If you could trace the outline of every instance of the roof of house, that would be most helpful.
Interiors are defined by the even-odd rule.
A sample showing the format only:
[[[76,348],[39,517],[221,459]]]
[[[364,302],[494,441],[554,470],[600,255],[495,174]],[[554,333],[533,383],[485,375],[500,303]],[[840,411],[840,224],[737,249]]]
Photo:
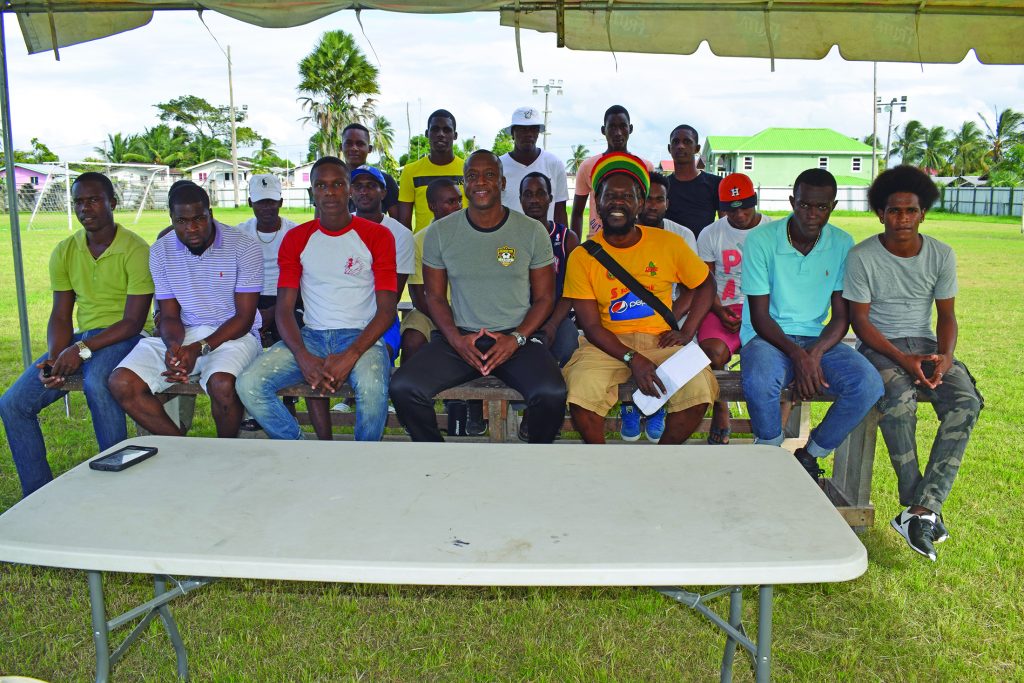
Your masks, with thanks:
[[[232,161],[218,158],[210,159],[195,165],[181,169],[182,170],[187,172],[197,168],[218,162],[232,167]],[[238,163],[239,167],[247,170],[251,168],[251,164],[239,158]]]
[[[19,168],[44,175],[49,175],[54,174],[61,175],[65,175],[65,168],[59,165],[39,164],[19,162],[15,162],[14,167]],[[6,167],[0,167],[0,171],[6,172]]]
[[[708,136],[706,145],[717,153],[730,152],[769,152],[856,153],[871,154],[871,146],[829,128],[767,128],[752,136]]]

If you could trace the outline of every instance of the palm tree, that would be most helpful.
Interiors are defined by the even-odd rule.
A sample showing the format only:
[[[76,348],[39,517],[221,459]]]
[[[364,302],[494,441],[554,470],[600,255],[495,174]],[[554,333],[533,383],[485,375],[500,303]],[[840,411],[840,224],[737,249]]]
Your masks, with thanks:
[[[950,163],[953,174],[957,176],[979,174],[987,170],[984,160],[986,150],[985,139],[981,131],[973,121],[965,121],[960,129],[954,133],[950,141]]]
[[[890,158],[899,156],[902,164],[918,165],[924,155],[924,140],[927,130],[918,120],[910,120],[904,125],[903,130],[897,129],[896,136],[892,143],[889,153]]]
[[[349,123],[371,121],[374,111],[374,100],[367,96],[380,93],[377,81],[378,69],[368,61],[349,33],[339,30],[325,32],[316,46],[299,64],[300,82],[298,90],[301,95],[298,100],[309,114],[301,120],[314,124],[321,134],[319,151],[324,154],[337,154],[340,149],[341,130]]]
[[[267,172],[273,167],[277,165],[280,160],[277,152],[273,147],[272,141],[267,138],[261,138],[259,148],[253,153],[251,161],[255,172]]]
[[[103,159],[111,163],[126,163],[125,155],[129,152],[134,144],[135,136],[132,135],[124,136],[119,132],[107,135],[107,141],[103,147],[94,147],[94,151],[100,154]]]
[[[372,118],[372,123],[370,127],[372,144],[379,157],[379,164],[384,171],[393,175],[397,169],[397,165],[393,156],[394,138],[395,132],[393,126],[387,118],[381,115],[377,115]]]
[[[154,127],[146,129],[144,133],[135,137],[131,150],[124,155],[125,161],[132,162],[151,163],[172,166],[176,165],[184,158],[184,154],[188,145],[187,137],[181,129],[172,129],[164,123]]]
[[[944,171],[948,170],[947,160],[951,149],[946,130],[943,126],[934,126],[925,132],[922,142],[922,154],[920,162],[922,169],[931,169],[937,171]]]
[[[583,144],[571,146],[571,156],[566,163],[566,169],[568,174],[575,175],[583,161],[590,156],[590,151]]]
[[[986,130],[985,137],[989,144],[988,157],[993,165],[998,164],[1007,149],[1020,142],[1024,139],[1024,114],[1008,108],[1002,111],[994,110],[995,115],[994,124],[990,124],[984,115],[978,113]]]

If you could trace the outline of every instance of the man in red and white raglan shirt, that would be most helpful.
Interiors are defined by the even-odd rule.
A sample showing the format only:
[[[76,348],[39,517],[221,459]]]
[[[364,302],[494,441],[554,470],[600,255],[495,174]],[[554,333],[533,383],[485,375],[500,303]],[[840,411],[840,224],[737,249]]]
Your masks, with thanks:
[[[700,346],[711,360],[713,369],[724,369],[741,344],[739,334],[744,298],[741,288],[742,258],[743,245],[752,228],[772,220],[756,211],[757,196],[751,179],[743,173],[733,173],[722,179],[718,187],[720,219],[704,227],[697,238],[697,254],[714,273],[717,286],[717,293],[714,303],[699,327],[697,338]],[[728,404],[720,401],[715,403],[708,443],[713,445],[728,444],[731,431]]]
[[[386,227],[349,214],[350,177],[348,168],[337,156],[319,158],[311,170],[312,191],[319,218],[292,229],[285,237],[279,253],[278,313],[277,324],[282,339],[249,366],[238,381],[239,394],[245,407],[273,439],[299,439],[303,436],[295,419],[277,399],[276,390],[303,380],[326,395],[348,380],[356,399],[355,440],[380,441],[387,418],[387,394],[391,368],[381,337],[395,319],[397,304],[397,282],[394,238]],[[300,290],[303,299],[305,327],[300,330],[290,311]],[[325,434],[318,429],[319,438],[330,438],[328,422]],[[317,408],[326,414],[326,397]],[[322,399],[309,399],[315,404]]]

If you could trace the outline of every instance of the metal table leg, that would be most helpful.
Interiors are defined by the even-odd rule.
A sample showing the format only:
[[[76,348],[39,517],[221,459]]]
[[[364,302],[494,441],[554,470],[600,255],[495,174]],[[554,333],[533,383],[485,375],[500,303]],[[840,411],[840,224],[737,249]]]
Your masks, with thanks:
[[[105,683],[109,680],[111,663],[108,640],[109,630],[107,626],[101,572],[89,571],[88,576],[94,644],[96,652],[96,683]]]
[[[727,640],[720,672],[720,683],[732,683],[733,662],[738,642],[732,636],[727,634]],[[742,633],[743,629],[741,622],[742,610],[742,588],[738,586],[733,586],[730,592],[729,617],[729,624]]]
[[[159,617],[176,653],[178,677],[188,681],[187,654],[176,624],[166,604],[175,598],[212,583],[214,579],[196,578],[180,581],[164,575],[154,575],[154,598],[108,621],[106,617],[101,573],[97,571],[88,571],[94,642],[96,650],[96,683],[108,683],[111,669],[155,617]],[[110,651],[109,634],[116,629],[140,618],[142,618],[114,651]],[[172,582],[175,586],[168,591],[167,583]]]
[[[760,587],[759,598],[758,630],[756,643],[747,635],[741,621],[742,613],[742,587],[734,586],[717,590],[703,595],[675,587],[654,587],[658,592],[699,612],[727,635],[727,639],[720,671],[720,678],[723,683],[732,681],[733,663],[737,646],[741,646],[750,654],[754,666],[756,683],[766,683],[770,680],[771,651],[771,633],[773,586],[764,584]],[[729,593],[730,599],[728,622],[707,606],[706,602]]]
[[[757,644],[755,667],[755,679],[757,683],[767,683],[770,679],[773,597],[773,585],[761,585],[759,591],[759,606]]]

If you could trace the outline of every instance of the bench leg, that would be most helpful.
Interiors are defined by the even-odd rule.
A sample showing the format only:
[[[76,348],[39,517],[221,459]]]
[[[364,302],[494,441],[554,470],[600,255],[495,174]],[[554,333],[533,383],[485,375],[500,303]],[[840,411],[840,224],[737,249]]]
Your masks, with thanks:
[[[878,410],[872,409],[858,426],[835,451],[832,484],[846,499],[853,507],[867,507],[870,502],[872,471],[876,444],[879,415]]]
[[[186,433],[190,429],[194,416],[196,396],[192,395],[171,395],[163,404],[164,409],[173,422],[183,428]],[[136,431],[139,436],[144,436],[149,435],[149,432],[136,422]],[[158,398],[165,398],[159,395]]]
[[[809,438],[810,428],[810,404],[801,402],[795,402],[790,404],[790,409],[787,417],[785,415],[783,433],[786,438],[798,438],[805,441]]]
[[[508,402],[500,400],[489,400],[485,402],[487,410],[487,417],[489,425],[489,441],[500,443],[507,441],[507,431],[506,418],[508,410]]]

